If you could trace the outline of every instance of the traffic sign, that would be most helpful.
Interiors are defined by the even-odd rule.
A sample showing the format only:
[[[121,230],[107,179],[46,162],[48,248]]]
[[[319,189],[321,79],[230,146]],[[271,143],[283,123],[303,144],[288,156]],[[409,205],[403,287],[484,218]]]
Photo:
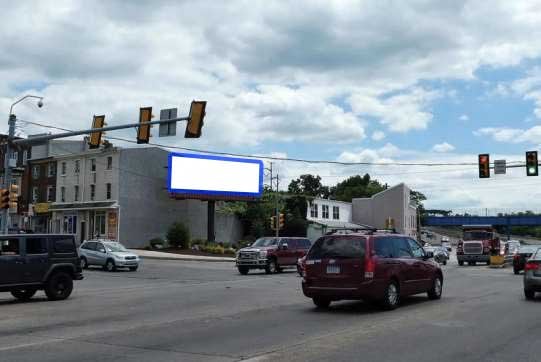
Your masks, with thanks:
[[[176,135],[176,122],[172,122],[160,124],[159,129],[159,137],[163,137],[174,136]],[[164,120],[173,119],[177,118],[177,108],[173,108],[169,109],[162,109],[160,112],[160,120]]]
[[[494,173],[497,174],[506,174],[506,160],[495,160],[494,163]]]

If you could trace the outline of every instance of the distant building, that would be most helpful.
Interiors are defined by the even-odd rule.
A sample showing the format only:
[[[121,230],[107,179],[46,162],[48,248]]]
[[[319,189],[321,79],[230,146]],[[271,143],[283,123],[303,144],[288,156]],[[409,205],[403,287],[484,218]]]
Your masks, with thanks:
[[[417,206],[411,199],[411,189],[402,183],[374,195],[370,198],[357,198],[352,200],[352,222],[371,225],[377,228],[394,228],[397,232],[417,238]]]

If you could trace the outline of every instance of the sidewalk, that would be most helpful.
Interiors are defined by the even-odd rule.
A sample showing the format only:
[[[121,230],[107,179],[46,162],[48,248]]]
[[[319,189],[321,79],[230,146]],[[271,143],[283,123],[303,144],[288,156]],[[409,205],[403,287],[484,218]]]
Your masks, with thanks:
[[[186,255],[170,253],[163,252],[142,250],[136,249],[130,249],[130,251],[135,253],[142,258],[149,259],[174,260],[194,261],[215,262],[234,262],[236,258],[230,257],[220,257],[206,256],[190,255]]]

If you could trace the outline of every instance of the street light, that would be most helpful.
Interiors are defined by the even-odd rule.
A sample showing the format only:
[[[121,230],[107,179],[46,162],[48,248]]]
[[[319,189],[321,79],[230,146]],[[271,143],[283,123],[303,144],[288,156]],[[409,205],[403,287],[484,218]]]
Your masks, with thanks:
[[[10,142],[12,142],[15,135],[16,121],[16,115],[12,113],[14,106],[26,99],[33,98],[38,99],[37,106],[42,109],[43,105],[43,97],[32,95],[26,95],[15,102],[11,105],[9,114],[8,123],[9,127],[8,138],[6,144],[6,150],[4,156],[4,185],[5,189],[9,189],[11,182],[11,170],[9,162],[10,154]],[[5,219],[4,228],[4,233],[8,235],[9,229],[9,209],[5,209],[5,214],[4,221]]]

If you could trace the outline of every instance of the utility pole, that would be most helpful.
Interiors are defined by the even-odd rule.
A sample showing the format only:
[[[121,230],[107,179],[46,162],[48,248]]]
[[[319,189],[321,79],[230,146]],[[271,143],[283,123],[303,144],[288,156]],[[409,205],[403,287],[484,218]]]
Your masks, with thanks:
[[[15,135],[16,115],[10,113],[8,123],[9,127],[8,138],[6,144],[4,159],[4,188],[9,189],[11,185],[11,178],[10,155],[11,154],[10,143],[12,142]],[[9,208],[6,208],[4,212],[4,221],[3,230],[4,234],[9,234]]]
[[[276,237],[279,237],[280,226],[279,213],[279,175],[277,171],[276,182],[276,186],[275,205],[276,227]]]

